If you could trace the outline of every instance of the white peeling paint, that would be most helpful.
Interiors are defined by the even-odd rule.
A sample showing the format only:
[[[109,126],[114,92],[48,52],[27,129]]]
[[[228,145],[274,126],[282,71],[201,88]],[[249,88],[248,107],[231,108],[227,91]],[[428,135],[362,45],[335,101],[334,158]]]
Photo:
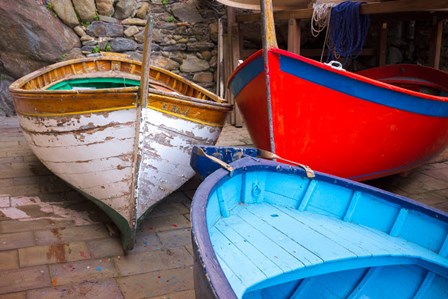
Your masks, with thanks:
[[[31,221],[45,219],[57,221],[66,220],[74,221],[75,225],[85,225],[94,223],[89,217],[87,211],[77,211],[59,206],[59,203],[53,202],[42,202],[40,198],[35,196],[33,197],[28,197],[25,196],[21,197],[11,197],[11,202],[13,206],[4,208],[0,208],[0,212],[4,214],[5,217],[15,220],[24,221]],[[35,217],[27,214],[24,210],[32,206],[37,207],[40,212],[46,216]]]
[[[16,219],[31,218],[26,213],[16,207],[9,207],[7,208],[0,208],[0,212],[4,214],[5,216],[6,217],[12,219]]]

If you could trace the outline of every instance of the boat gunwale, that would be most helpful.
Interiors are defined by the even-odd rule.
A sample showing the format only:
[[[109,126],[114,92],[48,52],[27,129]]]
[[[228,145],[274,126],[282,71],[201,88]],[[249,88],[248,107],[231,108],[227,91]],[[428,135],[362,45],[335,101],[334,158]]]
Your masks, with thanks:
[[[23,86],[29,82],[52,71],[74,64],[81,64],[86,62],[111,61],[123,62],[142,67],[141,61],[129,59],[126,55],[118,53],[104,53],[100,56],[96,57],[90,57],[74,59],[64,61],[45,66],[18,79],[9,85],[9,91],[12,93],[18,93],[22,92],[27,93],[38,93],[44,91],[41,89],[31,89],[33,90],[23,89]],[[208,97],[208,100],[202,100],[211,102],[222,103],[230,105],[228,102],[210,91],[174,73],[159,67],[151,65],[151,69],[161,73],[187,85]],[[72,74],[61,79],[53,82],[49,85],[65,80],[70,79],[75,76],[78,77],[87,75],[90,72],[82,72],[84,73]],[[46,93],[65,93],[68,91],[48,90],[44,89]],[[109,72],[123,73],[131,76],[134,74],[131,74],[121,70],[113,70]],[[93,76],[93,74],[106,73],[104,70],[104,72],[92,71],[89,76]],[[138,87],[126,87],[122,89],[131,88],[127,90],[130,90],[138,89]],[[79,93],[86,90],[75,90],[74,93]],[[117,88],[110,88],[112,90],[116,92]],[[138,78],[141,77],[138,75],[134,75]],[[105,92],[102,88],[100,91]]]
[[[230,176],[228,171],[221,168],[209,175],[200,185],[196,191],[192,202],[190,218],[192,227],[191,231],[194,244],[198,250],[194,252],[202,267],[202,271],[206,274],[209,283],[215,293],[217,298],[237,298],[235,293],[222,269],[214,250],[207,225],[206,215],[207,207],[211,194],[224,183],[236,175],[243,173],[257,171],[267,171],[278,172],[306,177],[306,172],[301,168],[262,159],[246,157],[229,164],[235,169]],[[382,200],[399,205],[404,208],[410,208],[415,211],[422,213],[430,217],[443,221],[448,222],[448,213],[444,212],[402,196],[372,186],[327,174],[316,171],[314,180],[318,180],[343,187],[350,188],[353,192],[358,191],[364,192],[371,195],[377,196]],[[250,290],[250,285],[247,290]]]
[[[277,48],[272,48],[267,51],[279,56],[282,55],[294,59],[325,71],[330,71],[335,74],[354,80],[363,82],[371,85],[401,93],[414,97],[440,102],[444,102],[448,103],[448,96],[437,96],[418,92],[377,80],[368,77],[358,73],[344,70],[337,70],[330,66],[312,59]],[[248,65],[259,57],[263,55],[262,50],[259,50],[245,60],[235,69],[230,77],[229,77],[227,85],[229,89],[233,81],[241,70],[247,67]],[[433,72],[439,72],[444,74],[448,79],[448,73],[425,66],[414,64],[398,64],[404,66],[409,65],[423,69],[427,69]],[[367,71],[367,69],[362,71]]]
[[[23,89],[22,87],[30,81],[54,70],[74,64],[102,60],[109,61],[117,61],[129,63],[137,65],[141,65],[140,61],[125,59],[120,56],[108,55],[93,58],[84,58],[64,61],[42,68],[19,79],[11,84],[9,89],[16,101],[20,101],[26,98],[38,101],[46,101],[50,100],[54,97],[61,96],[73,97],[77,95],[85,97],[96,97],[99,95],[106,96],[110,94],[132,97],[135,95],[137,102],[137,97],[139,90],[139,86],[120,87],[97,89],[63,90],[33,89]],[[199,98],[183,94],[177,91],[170,92],[153,88],[149,88],[149,97],[162,97],[169,102],[202,108],[211,109],[218,111],[228,112],[232,110],[233,105],[215,95],[199,86],[177,75],[163,69],[156,67],[150,67],[157,72],[161,72],[174,79],[187,85],[206,96],[206,99]],[[139,81],[140,75],[129,73],[125,71],[100,71],[96,70],[91,72],[65,75],[64,78],[52,82],[46,86],[46,88],[67,80],[96,77],[103,78],[122,78]],[[132,105],[118,105],[97,110],[94,112],[105,112],[126,109],[137,108],[135,103]],[[89,111],[74,111],[69,113],[72,115],[89,113]],[[61,113],[49,113],[53,116],[59,115]],[[19,114],[30,116],[30,114],[17,112]],[[158,84],[157,80],[152,79]]]
[[[48,100],[44,98],[47,94],[49,96],[64,95],[62,94],[71,95],[69,94],[78,95],[84,95],[88,96],[90,94],[94,95],[103,94],[105,95],[110,94],[133,94],[138,92],[139,86],[133,87],[124,87],[101,89],[77,90],[28,90],[12,91],[10,92],[17,95],[26,96],[31,96],[40,95],[39,100]],[[169,92],[158,90],[153,88],[149,88],[150,91],[149,96],[153,95],[158,96],[162,96],[167,97],[180,102],[189,103],[194,103],[200,106],[212,106],[221,108],[229,111],[232,109],[232,105],[226,102],[218,102],[211,100],[206,100],[180,94],[176,92]]]

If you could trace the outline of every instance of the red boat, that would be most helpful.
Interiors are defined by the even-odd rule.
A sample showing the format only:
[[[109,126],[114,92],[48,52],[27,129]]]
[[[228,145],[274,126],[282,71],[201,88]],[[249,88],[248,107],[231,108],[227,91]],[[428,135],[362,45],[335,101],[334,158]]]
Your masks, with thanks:
[[[241,111],[255,146],[272,152],[286,159],[306,164],[316,170],[355,180],[367,180],[407,171],[424,163],[443,151],[448,144],[448,73],[417,65],[395,65],[375,68],[358,73],[354,73],[276,48],[275,36],[269,33],[269,26],[273,25],[272,7],[266,6],[264,10],[264,49],[254,54],[236,69],[229,81],[229,86]],[[271,1],[261,1],[266,5]]]

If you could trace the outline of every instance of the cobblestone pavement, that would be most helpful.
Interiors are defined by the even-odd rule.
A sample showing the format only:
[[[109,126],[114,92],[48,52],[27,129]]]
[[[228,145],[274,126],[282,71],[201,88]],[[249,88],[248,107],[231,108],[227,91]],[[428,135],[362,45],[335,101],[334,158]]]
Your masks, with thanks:
[[[117,232],[110,220],[94,205],[48,171],[36,158],[28,147],[18,126],[16,118],[0,118],[0,299],[25,298],[188,298],[194,298],[192,267],[193,260],[190,233],[189,207],[199,180],[195,177],[157,206],[143,224],[137,235],[136,248],[126,255],[121,248]],[[425,165],[404,176],[394,176],[370,182],[378,187],[404,195],[441,209],[448,211],[448,156],[446,151],[444,156],[433,163]],[[251,140],[245,129],[227,125],[219,141],[220,145],[251,145]]]

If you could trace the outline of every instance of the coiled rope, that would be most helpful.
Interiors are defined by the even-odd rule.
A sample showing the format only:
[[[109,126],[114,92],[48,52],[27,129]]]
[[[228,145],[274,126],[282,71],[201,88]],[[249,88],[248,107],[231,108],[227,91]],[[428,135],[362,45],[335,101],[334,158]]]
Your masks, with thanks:
[[[324,41],[321,55],[320,60],[322,63],[325,47],[328,43],[328,28],[331,16],[331,9],[338,3],[313,3],[313,12],[311,22],[311,33],[313,37],[317,37],[321,32],[327,28],[326,35]]]
[[[313,6],[313,12],[311,22],[311,32],[314,38],[315,37],[316,37],[328,26],[330,18],[332,6],[333,7],[337,4],[335,3],[314,3]]]
[[[354,59],[360,55],[364,46],[370,24],[370,15],[360,15],[360,7],[363,2],[355,2],[345,1],[332,8],[331,12],[331,16],[328,28],[329,40],[329,49],[327,57],[327,61],[338,59],[341,57],[345,57],[344,65],[346,65],[349,61]]]

